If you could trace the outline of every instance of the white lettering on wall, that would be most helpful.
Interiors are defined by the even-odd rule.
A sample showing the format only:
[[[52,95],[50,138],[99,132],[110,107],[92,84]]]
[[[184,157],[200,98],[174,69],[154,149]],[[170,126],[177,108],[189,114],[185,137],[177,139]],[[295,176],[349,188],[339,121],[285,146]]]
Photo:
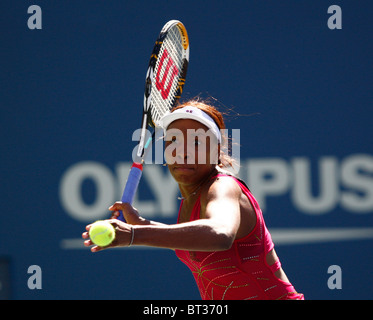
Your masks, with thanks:
[[[334,210],[338,207],[348,212],[358,214],[373,214],[373,156],[366,154],[354,154],[341,159],[331,156],[320,157],[316,161],[306,157],[295,157],[288,160],[281,158],[258,158],[241,161],[241,177],[245,180],[264,211],[276,210],[278,208],[268,208],[267,199],[275,197],[288,197],[296,210],[303,214],[312,215],[324,215]],[[62,176],[59,189],[61,205],[68,215],[77,220],[87,222],[108,217],[108,206],[120,199],[130,169],[131,163],[118,163],[113,171],[103,164],[96,162],[81,162],[69,167]],[[179,203],[177,199],[178,187],[169,172],[159,165],[145,165],[142,179],[140,184],[145,184],[152,194],[151,198],[145,197],[138,191],[135,197],[134,205],[144,217],[153,218],[158,217],[165,218],[176,217]],[[87,178],[95,185],[96,195],[94,202],[87,204],[84,200],[82,194],[82,184]]]

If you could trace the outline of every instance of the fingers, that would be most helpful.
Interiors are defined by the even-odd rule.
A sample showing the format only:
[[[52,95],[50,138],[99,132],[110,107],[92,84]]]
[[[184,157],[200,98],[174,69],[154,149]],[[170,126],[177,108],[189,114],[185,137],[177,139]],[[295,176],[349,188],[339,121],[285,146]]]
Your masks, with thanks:
[[[113,205],[108,208],[111,211],[124,211],[128,208],[129,208],[133,207],[128,203],[124,203],[120,201],[118,201],[113,204]]]
[[[123,203],[120,201],[118,201],[116,202],[108,208],[111,211],[117,211],[122,209]]]
[[[111,219],[118,219],[121,215],[128,222],[127,218],[128,214],[132,213],[133,209],[131,205],[128,203],[124,203],[120,201],[118,201],[108,208],[111,212],[112,211],[111,215]]]
[[[84,232],[83,234],[82,232],[82,238],[84,239],[88,239],[89,237],[89,233],[88,232]]]
[[[120,217],[120,212],[119,211],[115,211],[111,213],[111,219],[118,219],[119,215]]]
[[[102,250],[106,248],[100,247],[96,245],[89,239],[88,240],[84,241],[84,246],[89,247],[93,245],[92,249],[91,247],[91,252],[97,252]],[[82,237],[85,239],[89,238],[89,236],[87,232],[86,232],[82,234]]]
[[[91,241],[89,236],[89,232],[88,232],[91,226],[92,225],[87,225],[86,228],[87,232],[82,233],[82,238],[88,240],[84,241],[84,246],[89,247],[93,245],[92,249],[91,247],[91,252],[97,252],[104,249],[96,245]]]
[[[94,246],[91,248],[91,252],[97,252],[103,250],[104,248],[98,246]]]
[[[111,214],[111,219],[118,219],[121,214],[120,210],[121,211],[123,212],[123,208],[126,206],[121,202],[116,202],[116,203],[109,207],[108,209],[113,212]]]
[[[82,233],[82,238],[87,240],[84,241],[84,246],[88,247],[93,246],[91,249],[92,252],[97,252],[108,248],[113,247],[114,242],[114,240],[112,244],[105,247],[101,247],[94,244],[90,238],[89,233],[90,227],[91,229],[92,224],[90,224],[86,226],[86,230],[88,231]],[[118,225],[118,220],[114,218],[115,219],[112,219],[104,220],[112,224],[115,229]]]
[[[108,210],[112,211],[111,215],[111,219],[105,220],[110,223],[115,227],[113,228],[120,228],[121,221],[117,220],[117,219],[120,215],[120,211],[124,212],[129,211],[130,211],[132,207],[130,204],[121,202],[122,201],[118,201],[108,208],[110,209]],[[85,239],[84,244],[84,246],[88,247],[93,246],[91,249],[92,252],[97,252],[105,249],[111,247],[115,247],[114,242],[112,245],[105,247],[100,247],[96,245],[90,240],[89,231],[92,225],[93,224],[90,224],[86,226],[86,232],[82,232],[82,238]]]

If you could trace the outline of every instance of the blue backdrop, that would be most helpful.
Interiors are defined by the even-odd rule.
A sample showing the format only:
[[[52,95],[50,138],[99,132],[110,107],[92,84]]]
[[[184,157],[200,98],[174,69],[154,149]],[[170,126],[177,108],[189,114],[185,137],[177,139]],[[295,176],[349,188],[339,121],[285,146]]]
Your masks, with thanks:
[[[15,299],[198,299],[199,294],[189,271],[170,250],[138,248],[112,250],[94,254],[82,246],[81,234],[88,223],[107,216],[107,206],[120,198],[134,146],[131,136],[140,123],[139,110],[142,106],[145,72],[154,41],[164,23],[172,19],[179,19],[186,25],[190,39],[190,64],[183,98],[214,97],[222,111],[233,108],[226,125],[232,129],[240,129],[240,176],[246,180],[262,205],[267,225],[271,231],[285,271],[295,287],[309,299],[372,299],[373,219],[372,48],[371,1],[274,1],[96,1],[22,1],[2,2],[0,63],[1,67],[1,142],[0,287],[1,297]],[[175,223],[178,205],[176,187],[161,165],[146,166],[136,205],[145,216],[158,221]],[[36,12],[27,9],[34,4],[41,8],[41,21],[34,19]],[[328,270],[333,265],[340,266],[341,273]],[[327,12],[331,5],[338,5],[341,10]],[[30,266],[40,266],[40,273],[33,272]],[[42,287],[30,290],[29,282]],[[31,29],[39,21],[42,29]]]

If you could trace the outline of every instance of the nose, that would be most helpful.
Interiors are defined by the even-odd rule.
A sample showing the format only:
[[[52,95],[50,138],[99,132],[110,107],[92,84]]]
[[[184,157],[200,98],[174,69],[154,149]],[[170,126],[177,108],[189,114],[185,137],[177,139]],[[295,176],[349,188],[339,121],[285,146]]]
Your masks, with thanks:
[[[180,144],[176,149],[176,157],[175,157],[178,164],[190,164],[191,159],[193,159],[193,151],[190,146],[189,147],[187,143],[185,140],[184,144]]]

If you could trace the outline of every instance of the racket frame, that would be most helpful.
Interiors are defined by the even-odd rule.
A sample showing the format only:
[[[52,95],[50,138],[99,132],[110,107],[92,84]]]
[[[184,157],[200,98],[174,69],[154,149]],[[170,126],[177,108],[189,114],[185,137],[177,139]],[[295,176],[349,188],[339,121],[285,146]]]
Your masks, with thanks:
[[[150,59],[146,75],[145,84],[143,110],[140,138],[136,154],[137,159],[135,159],[131,167],[121,199],[122,202],[132,204],[142,175],[144,159],[149,146],[154,142],[155,130],[153,130],[153,134],[146,140],[147,130],[148,126],[154,129],[160,126],[159,122],[161,117],[158,119],[153,119],[152,111],[154,107],[152,99],[152,90],[155,90],[156,83],[155,82],[156,77],[155,70],[159,57],[163,42],[171,29],[176,26],[179,31],[183,49],[181,59],[181,70],[178,70],[178,79],[176,91],[167,110],[163,115],[170,111],[172,107],[176,105],[180,98],[185,84],[186,77],[189,61],[189,41],[187,32],[185,27],[179,20],[171,20],[164,25],[155,43]],[[125,221],[122,211],[120,213],[119,220]]]

